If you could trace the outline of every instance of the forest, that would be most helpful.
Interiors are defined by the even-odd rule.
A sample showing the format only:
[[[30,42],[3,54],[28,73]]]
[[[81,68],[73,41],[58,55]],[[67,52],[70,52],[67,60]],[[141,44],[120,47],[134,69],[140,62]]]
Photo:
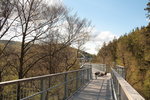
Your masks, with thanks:
[[[126,71],[126,80],[142,95],[148,100],[150,99],[150,23],[149,25],[134,29],[129,33],[122,36],[117,39],[115,39],[107,44],[108,43],[104,43],[102,47],[99,51],[97,55],[98,56],[95,56],[94,62],[99,62],[107,64],[112,66],[117,65],[121,65],[125,67]],[[150,19],[150,14],[149,16],[150,10],[150,2],[149,2],[146,9],[144,9],[148,11],[147,18]]]

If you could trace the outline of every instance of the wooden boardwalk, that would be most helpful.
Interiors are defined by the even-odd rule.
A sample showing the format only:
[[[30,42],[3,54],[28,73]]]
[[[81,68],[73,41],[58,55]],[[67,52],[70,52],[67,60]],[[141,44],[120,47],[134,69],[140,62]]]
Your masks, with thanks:
[[[88,84],[75,94],[68,100],[113,100],[112,95],[111,84],[111,82],[110,78],[111,80],[111,75],[109,72],[108,74],[102,77],[99,77],[96,79],[91,80],[89,84]],[[95,68],[92,69],[93,73],[97,71],[97,69],[93,69]],[[95,78],[94,76],[93,78]]]

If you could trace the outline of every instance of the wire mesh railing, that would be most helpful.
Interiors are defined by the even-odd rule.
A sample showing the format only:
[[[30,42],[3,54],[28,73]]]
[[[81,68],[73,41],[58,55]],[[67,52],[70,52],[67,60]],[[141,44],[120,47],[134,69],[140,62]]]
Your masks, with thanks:
[[[71,96],[73,94],[83,86],[90,81],[91,77],[91,72],[92,74],[91,67],[87,65],[88,67],[81,69],[78,70],[65,72],[53,74],[40,76],[36,77],[22,79],[10,81],[2,82],[0,84],[0,100],[64,100]]]
[[[116,65],[114,68],[116,72],[120,75],[125,79],[126,79],[126,68],[124,66]]]
[[[92,65],[93,68],[98,70],[101,71],[106,72],[106,64],[92,64],[93,66]]]

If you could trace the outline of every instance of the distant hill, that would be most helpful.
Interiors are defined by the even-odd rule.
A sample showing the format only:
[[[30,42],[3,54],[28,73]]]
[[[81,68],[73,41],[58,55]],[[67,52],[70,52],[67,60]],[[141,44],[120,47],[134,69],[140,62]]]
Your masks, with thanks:
[[[0,44],[7,44],[9,42],[9,45],[18,45],[19,46],[21,45],[21,42],[18,41],[0,40]],[[83,57],[82,55],[84,55],[86,59],[87,58],[87,59],[90,58],[90,59],[93,58],[94,55],[91,54],[86,52],[82,50],[80,50],[80,52],[81,54],[79,54],[79,58]],[[71,49],[78,50],[76,48],[70,47]],[[83,54],[81,55],[81,54]]]
[[[9,41],[9,45],[20,45],[21,43],[17,41],[13,41],[5,40],[0,40],[0,44],[7,44]]]

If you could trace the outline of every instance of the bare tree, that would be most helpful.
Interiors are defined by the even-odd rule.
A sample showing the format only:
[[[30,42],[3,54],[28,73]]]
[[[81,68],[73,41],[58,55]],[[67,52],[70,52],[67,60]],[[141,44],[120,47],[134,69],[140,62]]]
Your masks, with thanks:
[[[15,16],[14,13],[14,0],[0,0],[0,41],[5,43],[1,43],[0,48],[0,63],[1,61],[0,68],[0,82],[3,81],[4,81],[4,76],[11,75],[9,74],[8,73],[9,68],[7,67],[10,67],[10,63],[9,58],[10,54],[8,53],[10,53],[8,49],[8,46],[12,39],[16,37],[14,34],[14,36],[9,33],[10,30],[17,18],[16,14]],[[3,90],[3,89],[4,88],[0,87],[0,100],[3,96],[3,94],[1,94]],[[9,38],[7,37],[7,42],[6,39],[4,42],[4,40],[9,34]]]
[[[12,14],[14,11],[14,3],[13,5],[14,1],[13,3],[14,0],[0,0],[0,39],[1,41],[6,34],[7,36],[7,33],[12,26],[14,22],[17,18],[16,16],[13,16],[13,19],[12,16],[14,14]],[[15,36],[11,37],[7,40],[9,41],[4,41],[3,45],[1,45],[0,56],[0,60],[4,55],[5,49],[6,49],[9,43],[12,39],[13,38],[15,38],[13,37]],[[5,68],[1,67],[0,70]]]
[[[38,43],[38,40],[43,39],[41,38],[45,37],[45,33],[49,31],[52,28],[56,27],[57,22],[61,16],[65,11],[65,9],[63,6],[59,5],[53,5],[49,6],[43,2],[45,1],[43,0],[17,0],[14,2],[15,10],[16,8],[16,13],[18,16],[17,20],[16,21],[15,27],[14,29],[17,34],[18,37],[21,42],[20,47],[20,51],[18,52],[14,52],[13,55],[17,60],[14,62],[12,62],[12,66],[14,67],[18,74],[18,78],[20,79],[24,78],[29,71],[33,68],[35,64],[48,55],[44,55],[40,56],[31,50],[37,47],[36,46],[35,43]],[[17,96],[17,100],[21,99],[20,98],[20,85],[18,85]]]
[[[17,18],[13,13],[14,13],[14,0],[1,0],[0,3],[0,39],[2,39],[2,38],[8,31],[11,27],[14,22]]]
[[[59,21],[59,26],[55,28],[54,28],[53,32],[52,30],[47,34],[47,38],[45,38],[42,42],[43,47],[42,48],[45,54],[50,55],[43,60],[46,64],[46,61],[48,65],[44,66],[49,70],[49,74],[51,74],[57,72],[58,72],[57,69],[59,69],[59,71],[68,71],[70,69],[76,64],[77,60],[77,55],[79,50],[88,39],[89,35],[89,31],[90,32],[92,31],[88,29],[90,27],[90,23],[86,19],[82,19],[82,20],[78,17],[76,16],[78,15],[72,15],[74,16],[69,15],[69,12],[64,14],[63,20]],[[77,49],[75,51],[77,52],[72,52],[70,45],[71,46],[75,45]],[[71,57],[73,58],[70,58]]]
[[[77,58],[79,50],[80,49],[74,49],[70,47],[69,47],[65,49],[64,49],[62,53],[63,60],[64,66],[63,67],[63,71],[69,71],[71,69],[76,69],[80,68],[78,58],[77,60],[78,56]]]
[[[61,60],[63,54],[67,53],[67,49],[70,45],[74,45],[80,42],[81,43],[85,42],[88,36],[89,31],[87,31],[87,28],[91,25],[85,19],[81,20],[80,18],[75,15],[74,16],[70,16],[65,7],[60,4],[52,5],[50,6],[45,3],[44,4],[44,0],[13,0],[13,3],[12,3],[8,0],[5,2],[2,0],[4,2],[2,3],[7,3],[6,8],[10,9],[10,11],[7,11],[7,9],[4,9],[5,12],[9,12],[8,14],[4,13],[1,13],[2,19],[1,21],[0,19],[0,30],[2,34],[0,36],[0,40],[7,33],[9,29],[13,26],[13,31],[14,31],[16,35],[12,38],[16,37],[21,41],[20,46],[19,48],[11,53],[11,56],[15,58],[11,61],[11,66],[17,73],[18,79],[20,79],[24,78],[27,74],[38,62],[47,57],[47,62],[49,62],[50,60],[49,66],[50,64],[49,68],[51,68],[52,61],[56,61],[57,59]],[[39,53],[39,49],[35,49],[40,47],[39,43],[38,45],[39,40],[43,40],[45,44],[44,45],[47,51],[43,53]],[[70,63],[67,62],[69,62],[68,55],[65,56],[65,62],[64,62],[68,67],[64,70],[68,70],[75,64],[76,60]],[[21,95],[20,93],[21,89],[20,84],[18,84],[17,91],[17,100],[21,99]],[[14,14],[16,17],[13,16],[13,21],[12,19],[10,23],[8,18],[12,15],[11,14],[13,8],[15,12]],[[12,8],[7,4],[13,4]],[[63,53],[61,55],[61,52],[65,52]]]
[[[71,16],[72,20],[68,18],[70,17],[69,16],[65,14],[65,18],[64,21],[60,21],[62,22],[59,27],[55,28],[48,33],[46,38],[42,41],[42,50],[40,51],[43,51],[42,54],[47,55],[49,55],[43,59],[43,61],[45,64],[45,68],[49,71],[48,73],[50,74],[63,71],[67,71],[74,67],[77,63],[77,56],[79,49],[74,49],[69,46],[73,45],[78,44],[78,47],[82,47],[81,46],[88,38],[88,32],[89,34],[90,30],[87,31],[88,26],[86,21],[84,20],[80,20],[75,16]],[[50,86],[50,81],[49,84]]]
[[[19,17],[17,20],[18,22],[16,25],[16,32],[20,35],[19,39],[21,40],[20,53],[17,53],[17,56],[19,60],[19,62],[17,66],[15,66],[17,70],[19,79],[23,78],[27,73],[36,63],[37,62],[45,56],[43,56],[41,57],[31,63],[28,64],[29,61],[37,55],[38,54],[32,55],[33,52],[30,52],[32,47],[36,47],[35,44],[39,40],[45,36],[44,34],[53,27],[55,27],[55,25],[57,22],[57,21],[61,15],[64,11],[64,9],[62,6],[56,7],[54,6],[50,7],[47,5],[41,0],[27,0],[23,1],[21,0],[17,0],[15,3],[16,10]]]
[[[8,42],[7,40],[4,47],[3,45],[3,50],[1,51],[4,51],[8,45],[11,40],[16,37],[15,35],[11,35],[9,32],[10,30],[13,26],[13,25],[18,17],[18,16],[14,14],[15,10],[14,4],[15,0],[0,0],[0,40],[5,39],[7,35],[7,37]],[[8,38],[9,35],[10,38]]]

